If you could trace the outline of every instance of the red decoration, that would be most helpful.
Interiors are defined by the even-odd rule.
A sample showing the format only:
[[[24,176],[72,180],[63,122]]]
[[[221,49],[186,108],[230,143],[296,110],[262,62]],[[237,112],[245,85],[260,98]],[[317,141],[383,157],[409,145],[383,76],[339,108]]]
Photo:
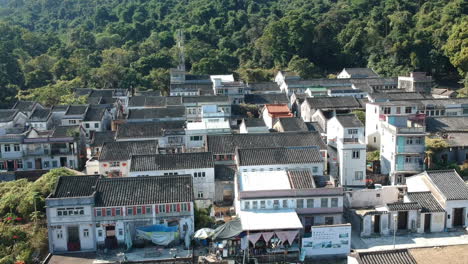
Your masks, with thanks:
[[[126,163],[122,163],[122,166],[126,166],[128,164]]]
[[[109,165],[105,163],[104,162],[103,167],[107,167]]]
[[[18,239],[19,238],[16,234],[15,236],[14,234],[13,239]]]
[[[7,217],[6,220],[8,221],[12,220],[12,217]]]
[[[14,220],[18,221],[22,221],[23,219],[20,217],[18,217]]]

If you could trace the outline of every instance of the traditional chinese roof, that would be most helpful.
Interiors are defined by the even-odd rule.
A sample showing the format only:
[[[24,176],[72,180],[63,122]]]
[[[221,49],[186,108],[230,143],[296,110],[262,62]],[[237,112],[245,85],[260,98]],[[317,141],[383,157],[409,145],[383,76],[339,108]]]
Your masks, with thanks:
[[[98,160],[101,161],[123,161],[130,160],[132,155],[147,154],[153,154],[158,152],[158,140],[148,140],[146,141],[130,141],[108,142],[104,143]]]
[[[141,171],[148,171],[171,170],[189,169],[208,168],[214,168],[213,155],[209,152],[192,152],[190,153],[164,154],[142,155],[136,155],[132,156],[131,163],[131,167],[130,171],[134,172]]]
[[[260,148],[242,149],[238,149],[236,155],[240,166],[266,165],[281,164],[295,164],[314,163],[318,163],[323,162],[322,156],[318,148],[311,147],[293,148],[288,148],[280,147],[278,148]]]
[[[95,191],[94,187],[99,177],[98,175],[87,175],[83,176],[61,176],[58,180],[56,186],[54,190],[49,197],[52,198],[63,198],[78,197],[91,196]]]
[[[377,251],[363,252],[359,252],[360,263],[365,264],[415,264],[417,263],[408,251],[407,249],[396,249],[398,250]]]
[[[417,202],[422,208],[421,212],[444,212],[444,210],[431,193],[432,192],[410,192],[412,193],[407,193],[408,199],[412,202]]]
[[[431,181],[447,200],[468,200],[468,187],[455,170],[438,170],[434,171],[427,171],[425,172]]]

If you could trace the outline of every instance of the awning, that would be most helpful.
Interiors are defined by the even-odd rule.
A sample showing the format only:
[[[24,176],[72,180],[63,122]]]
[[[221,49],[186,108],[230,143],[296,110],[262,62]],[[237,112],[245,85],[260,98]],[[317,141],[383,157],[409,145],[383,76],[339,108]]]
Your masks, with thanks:
[[[212,236],[212,240],[221,240],[230,238],[238,236],[242,231],[241,221],[237,218],[234,219],[220,226],[214,230],[214,235]]]
[[[243,231],[268,230],[296,229],[302,229],[303,227],[301,222],[295,210],[291,209],[289,210],[278,210],[256,211],[242,211],[239,213],[241,221]]]

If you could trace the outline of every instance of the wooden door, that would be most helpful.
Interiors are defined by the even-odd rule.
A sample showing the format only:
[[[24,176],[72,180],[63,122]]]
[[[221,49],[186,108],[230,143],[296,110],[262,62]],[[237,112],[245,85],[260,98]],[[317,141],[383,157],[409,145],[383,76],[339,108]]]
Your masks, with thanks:
[[[464,213],[463,215],[464,208],[455,208],[453,211],[453,225],[454,227],[463,226],[463,219]]]
[[[424,224],[424,232],[430,232],[431,220],[431,214],[427,213],[426,215],[425,213]]]
[[[408,213],[407,211],[403,211],[398,213],[398,230],[405,230],[407,229],[408,217]]]

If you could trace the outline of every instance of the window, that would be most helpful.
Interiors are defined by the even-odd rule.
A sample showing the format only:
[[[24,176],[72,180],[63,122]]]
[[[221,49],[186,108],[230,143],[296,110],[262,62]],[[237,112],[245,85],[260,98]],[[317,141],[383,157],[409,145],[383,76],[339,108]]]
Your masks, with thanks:
[[[58,167],[58,162],[55,160],[53,160],[52,163],[52,167],[54,168]]]
[[[384,114],[390,114],[391,110],[391,108],[389,107],[384,107],[383,112],[384,110]]]
[[[5,144],[4,147],[4,151],[6,152],[10,152],[11,150],[10,144]]]
[[[264,201],[260,201],[260,207],[261,209],[265,209],[266,207],[266,202]]]
[[[90,128],[90,124],[88,123],[86,123],[85,126],[85,128]]]
[[[145,209],[145,213],[148,214],[152,214],[152,206],[146,206]]]
[[[412,111],[412,107],[405,107],[405,112],[406,114],[410,114]]]
[[[181,210],[184,211],[188,211],[188,208],[187,203],[182,203],[181,206]]]
[[[28,169],[32,169],[33,167],[32,162],[27,162],[27,167]],[[0,165],[2,164],[1,162]]]
[[[358,129],[348,129],[348,134],[353,135],[359,134],[358,133]]]
[[[142,213],[142,207],[140,206],[138,206],[136,210],[137,215],[141,215]]]
[[[376,137],[373,137],[373,142],[376,143]]]
[[[57,239],[62,239],[63,237],[63,231],[62,230],[58,230],[57,233]]]
[[[95,123],[94,126],[94,128],[99,128],[99,123]]]
[[[321,198],[321,208],[327,208],[328,206],[328,198]]]
[[[201,191],[199,191],[198,194],[198,198],[203,198],[204,196],[203,192]]]
[[[406,137],[406,144],[411,145],[409,144],[413,144],[413,138],[412,137],[408,137],[407,139]]]
[[[101,217],[102,216],[102,212],[101,209],[96,209],[96,215],[97,217]]]
[[[115,214],[116,216],[120,216],[121,214],[121,208],[116,208],[115,210]]]
[[[353,150],[352,153],[352,158],[355,159],[359,159],[360,157],[360,151],[358,150]]]
[[[297,208],[304,208],[304,200],[302,199],[298,199],[297,202]]]
[[[288,208],[288,200],[283,200],[282,203],[282,207],[284,208]]]
[[[258,207],[258,201],[253,201],[252,204],[252,209],[257,209]]]
[[[412,163],[413,162],[413,158],[410,156],[406,156],[405,158],[405,162],[408,163]]]
[[[306,203],[307,207],[308,208],[313,208],[314,206],[314,200],[312,199],[306,199],[307,205]]]
[[[396,107],[396,114],[400,114],[401,112],[401,107]]]
[[[376,194],[376,198],[380,198],[381,194]]]
[[[279,209],[279,200],[274,200],[273,203],[275,209]]]
[[[44,168],[49,168],[50,166],[50,162],[48,161],[44,161]]]
[[[172,204],[171,206],[171,210],[172,212],[176,212],[177,210],[177,204]]]
[[[110,162],[110,167],[119,167],[120,166],[120,162],[118,161],[112,161],[114,162]]]
[[[325,217],[325,224],[328,225],[333,225],[334,221],[334,217]]]
[[[318,167],[314,166],[312,170],[314,174],[315,173],[318,173]]]
[[[158,206],[159,208],[159,212],[161,213],[165,213],[166,211],[166,206],[164,205],[160,205]]]
[[[76,120],[69,120],[69,124],[76,124]]]
[[[133,208],[132,207],[128,207],[127,210],[127,215],[126,213],[127,216],[132,215],[133,215]]]
[[[106,216],[111,216],[112,214],[112,209],[110,208],[106,208]]]
[[[193,141],[202,141],[203,137],[202,139],[202,136],[190,136],[190,140]]]
[[[251,202],[247,201],[245,202],[244,203],[244,210],[249,210],[250,208],[249,209],[250,205],[250,203]]]
[[[123,236],[123,229],[119,228],[118,230],[118,234],[119,236]]]
[[[89,229],[83,229],[83,237],[89,237]]]
[[[18,144],[14,144],[14,151],[16,152],[20,151],[20,145]]]
[[[23,161],[21,160],[17,160],[17,167],[21,169],[23,168]]]
[[[0,162],[0,170],[5,170],[6,168],[5,167],[5,163],[4,162]]]
[[[423,139],[421,137],[417,137],[416,139],[415,137],[415,144],[423,144],[422,141],[423,143]]]
[[[355,180],[362,180],[363,178],[363,172],[361,171],[356,171],[355,174]]]
[[[338,207],[338,198],[331,198],[331,207],[334,208]]]
[[[98,233],[98,237],[102,237],[103,235],[102,229],[101,231],[99,228]]]

